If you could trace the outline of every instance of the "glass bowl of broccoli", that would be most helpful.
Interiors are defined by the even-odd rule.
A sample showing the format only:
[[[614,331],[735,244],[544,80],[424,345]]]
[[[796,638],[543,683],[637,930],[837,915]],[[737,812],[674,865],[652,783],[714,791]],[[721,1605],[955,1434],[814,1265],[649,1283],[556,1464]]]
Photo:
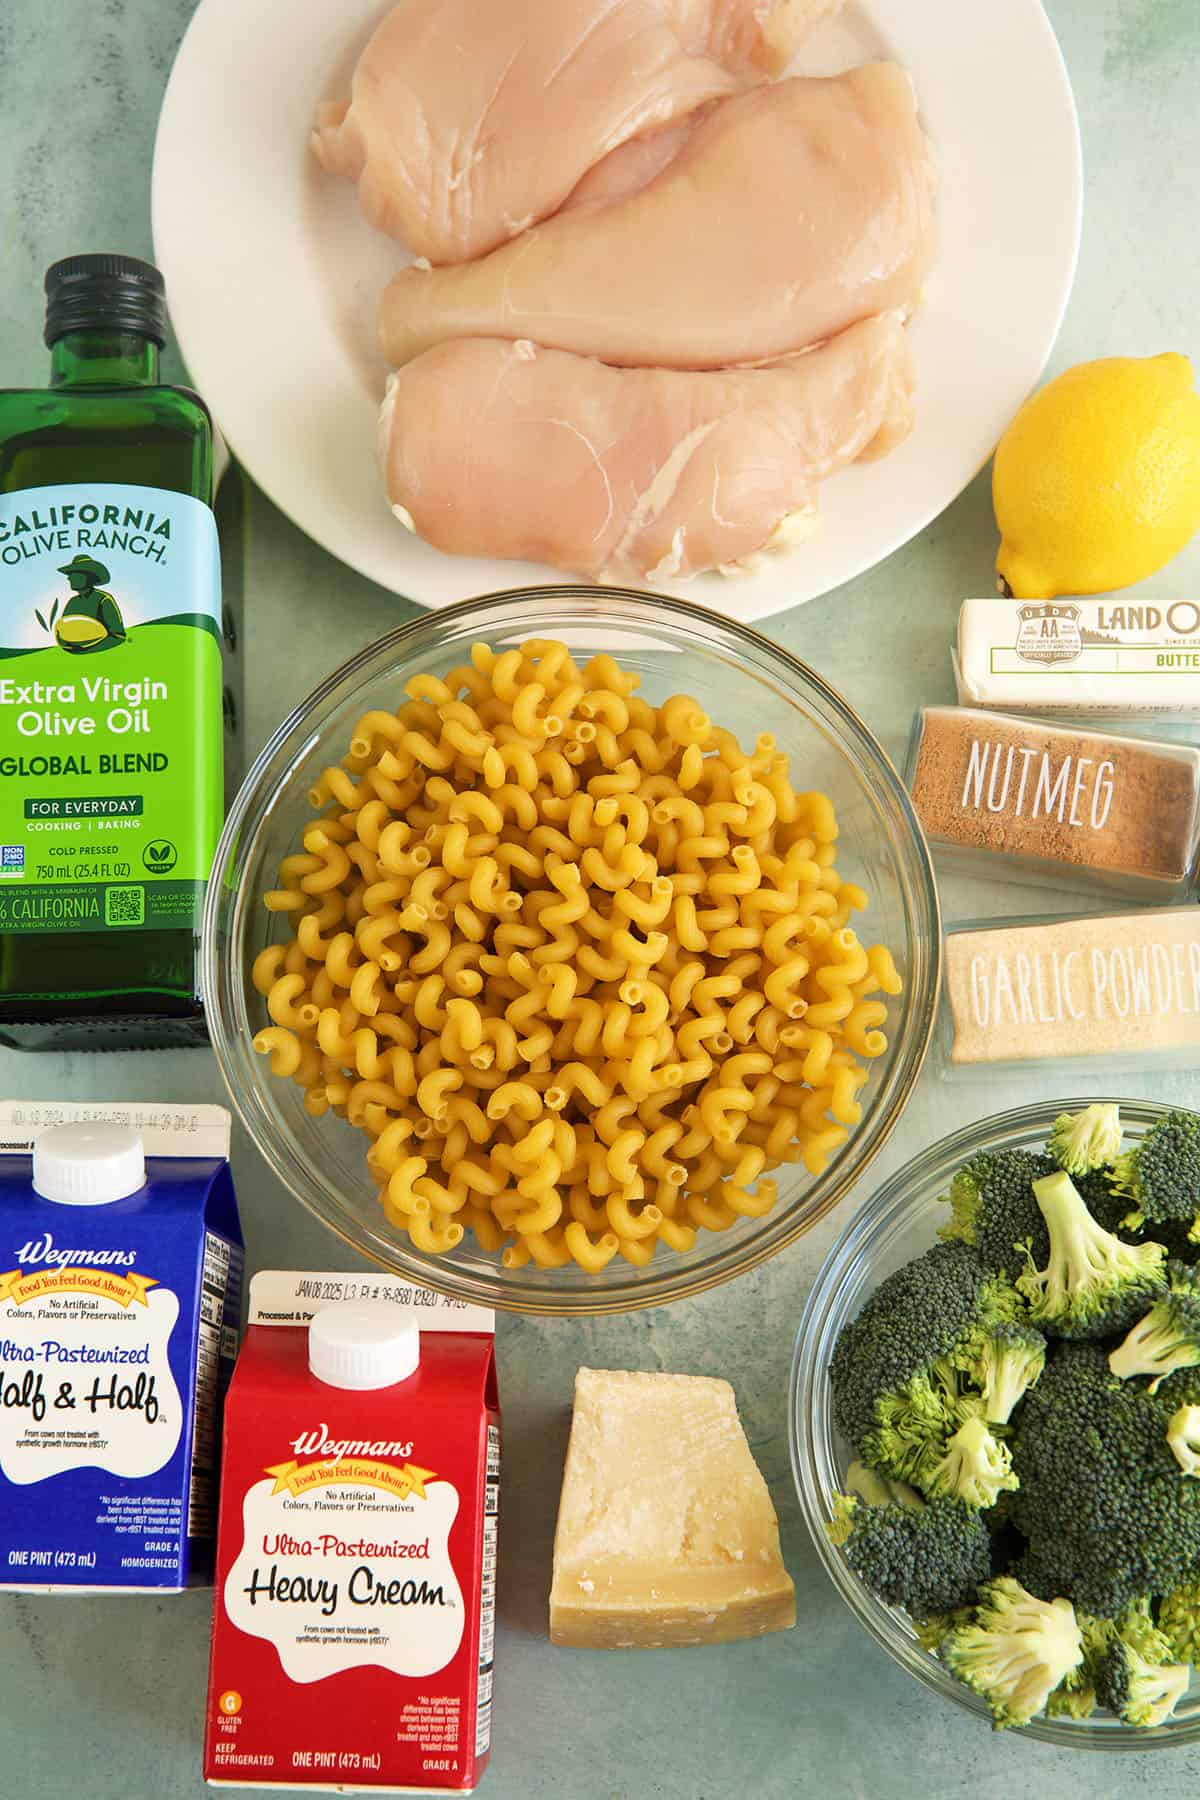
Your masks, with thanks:
[[[1139,1750],[1200,1740],[1200,1113],[1102,1097],[1027,1106],[973,1124],[936,1143],[893,1176],[854,1217],[823,1266],[801,1320],[793,1359],[789,1410],[792,1469],[802,1509],[822,1563],[853,1613],[896,1662],[929,1688],[993,1724],[1066,1747]]]

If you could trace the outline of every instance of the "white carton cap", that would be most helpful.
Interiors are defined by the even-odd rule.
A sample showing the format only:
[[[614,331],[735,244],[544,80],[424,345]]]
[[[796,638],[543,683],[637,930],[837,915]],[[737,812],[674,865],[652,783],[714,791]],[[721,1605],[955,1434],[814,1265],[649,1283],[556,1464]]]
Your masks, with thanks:
[[[85,1206],[108,1204],[133,1195],[145,1186],[146,1174],[143,1141],[137,1132],[119,1125],[100,1123],[75,1123],[50,1128],[36,1138],[33,1149],[33,1188],[42,1197],[59,1204]]]
[[[341,1301],[318,1310],[309,1324],[308,1343],[310,1373],[329,1385],[342,1389],[365,1390],[391,1386],[410,1377],[419,1366],[419,1328],[412,1312],[383,1301]]]

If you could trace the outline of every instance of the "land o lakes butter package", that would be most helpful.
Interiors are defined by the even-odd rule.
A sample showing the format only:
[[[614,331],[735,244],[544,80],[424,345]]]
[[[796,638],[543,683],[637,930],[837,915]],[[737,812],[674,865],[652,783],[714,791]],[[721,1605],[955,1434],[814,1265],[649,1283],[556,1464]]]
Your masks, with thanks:
[[[216,1601],[206,1724],[205,1775],[211,1784],[385,1792],[470,1791],[486,1763],[490,1739],[500,1431],[491,1313],[375,1273],[348,1275],[267,1272],[252,1279],[249,1329],[230,1389],[223,1451]]]
[[[48,1592],[174,1590],[211,1578],[220,1408],[236,1349],[242,1274],[241,1236],[228,1162],[230,1116],[219,1106],[41,1105],[13,1101],[0,1106],[0,1586]]]
[[[1144,599],[1109,595],[1030,601],[1006,597],[973,598],[963,601],[952,659],[961,704],[1018,712],[1131,718],[1144,715],[1200,719],[1200,602],[1185,598]]]

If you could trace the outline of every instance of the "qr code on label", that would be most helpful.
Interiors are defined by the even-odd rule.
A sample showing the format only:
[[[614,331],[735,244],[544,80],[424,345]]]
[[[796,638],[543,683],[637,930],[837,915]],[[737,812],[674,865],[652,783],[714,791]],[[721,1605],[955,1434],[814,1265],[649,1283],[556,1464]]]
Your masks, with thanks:
[[[105,896],[105,922],[107,926],[140,925],[144,920],[145,889],[141,886],[108,887]]]

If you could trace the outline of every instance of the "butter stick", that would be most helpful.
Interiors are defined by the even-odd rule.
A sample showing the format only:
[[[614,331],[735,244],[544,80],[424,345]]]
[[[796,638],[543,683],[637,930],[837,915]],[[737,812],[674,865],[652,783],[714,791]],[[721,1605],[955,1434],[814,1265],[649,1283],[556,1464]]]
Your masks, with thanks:
[[[1110,596],[1034,602],[998,597],[966,599],[960,609],[955,668],[960,703],[1020,712],[1200,718],[1200,602],[1182,598],[1138,599]]]
[[[550,1609],[550,1637],[558,1645],[614,1649],[710,1644],[786,1629],[795,1623],[794,1587],[782,1563],[776,1514],[738,1419],[733,1388],[724,1380],[675,1374],[619,1372],[581,1368],[576,1376],[574,1412],[556,1531]]]
[[[952,1063],[979,1064],[1200,1049],[1200,907],[1188,906],[955,931],[946,936],[945,977],[953,1028]]]

